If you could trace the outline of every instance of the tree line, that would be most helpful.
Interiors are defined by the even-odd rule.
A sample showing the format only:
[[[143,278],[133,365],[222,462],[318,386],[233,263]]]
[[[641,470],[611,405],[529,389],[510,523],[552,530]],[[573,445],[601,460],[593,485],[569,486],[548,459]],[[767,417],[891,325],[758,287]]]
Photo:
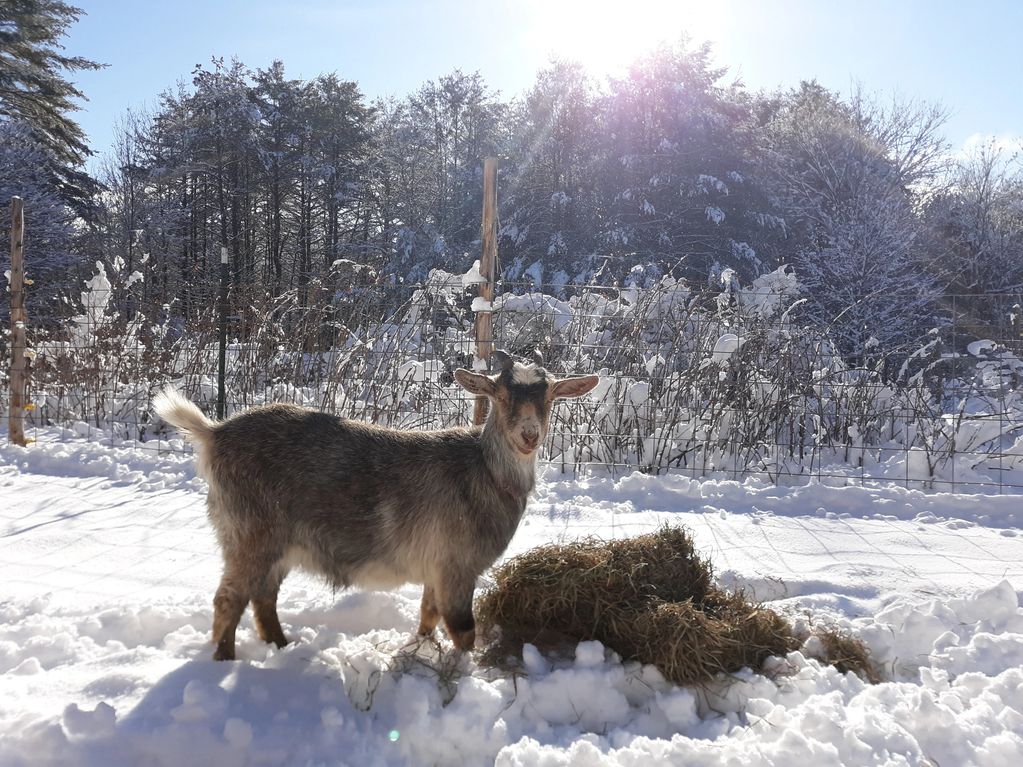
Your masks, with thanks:
[[[646,286],[668,277],[721,291],[787,264],[796,272],[808,299],[800,309],[808,321],[831,330],[844,354],[856,358],[912,340],[949,316],[949,296],[978,323],[994,321],[986,296],[1023,287],[1023,171],[1013,151],[986,144],[967,157],[953,154],[941,134],[946,112],[934,105],[833,93],[811,80],[775,93],[751,92],[714,62],[709,47],[680,42],[641,56],[622,76],[595,82],[578,63],[552,62],[522,95],[505,99],[478,74],[457,71],[430,81],[404,98],[370,101],[355,83],[333,73],[306,80],[289,78],[281,61],[261,70],[218,58],[192,72],[190,82],[164,92],[152,112],[126,114],[96,179],[83,176],[81,135],[63,131],[76,155],[57,151],[62,132],[37,124],[47,113],[19,107],[7,91],[32,91],[9,72],[0,74],[0,193],[26,196],[39,234],[30,251],[49,284],[73,290],[95,259],[145,276],[134,311],[167,312],[187,322],[216,294],[221,248],[229,252],[230,278],[237,294],[330,291],[340,296],[356,286],[408,286],[424,281],[433,267],[463,272],[478,256],[483,156],[500,156],[500,270],[510,289],[570,294],[577,285]],[[4,62],[26,56],[25,23],[0,19],[0,52]],[[62,34],[75,9],[49,0],[24,1],[59,11],[46,47]],[[38,292],[41,312],[57,314],[56,296]],[[65,60],[64,68],[95,66],[92,62]]]

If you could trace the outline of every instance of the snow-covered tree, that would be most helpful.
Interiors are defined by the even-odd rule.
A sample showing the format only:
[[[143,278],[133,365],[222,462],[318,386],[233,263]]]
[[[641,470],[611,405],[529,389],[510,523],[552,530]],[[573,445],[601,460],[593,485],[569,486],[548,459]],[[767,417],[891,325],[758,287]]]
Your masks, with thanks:
[[[594,87],[581,65],[570,62],[556,62],[539,73],[533,87],[515,107],[510,161],[503,176],[501,245],[506,274],[516,280],[534,263],[544,263],[550,277],[560,269],[575,276],[580,270],[579,257],[594,253],[598,228],[596,190],[597,153],[600,129],[595,119],[596,107]]]
[[[612,80],[603,106],[602,127],[605,134],[604,163],[600,178],[605,216],[602,234],[610,253],[635,254],[641,260],[654,260],[668,266],[678,265],[682,272],[702,279],[714,267],[729,266],[749,275],[757,275],[767,265],[759,247],[784,233],[783,227],[760,192],[752,167],[754,143],[751,103],[737,85],[720,85],[726,71],[712,63],[709,46],[691,48],[684,42],[674,46],[665,46],[633,63],[625,77]]]
[[[1023,285],[1023,144],[1015,148],[1000,145],[992,139],[974,148],[958,160],[953,170],[950,186],[929,202],[926,217],[940,239],[936,246],[947,250],[950,290],[965,295],[1017,290]],[[977,302],[977,309],[983,309],[983,302]]]
[[[60,41],[82,13],[81,9],[58,0],[5,0],[0,7],[0,120],[18,122],[44,152],[46,182],[80,215],[89,219],[97,184],[83,169],[84,162],[91,153],[86,136],[71,114],[79,109],[75,101],[85,96],[63,73],[97,69],[103,66],[86,58],[63,55]]]
[[[915,344],[917,337],[933,326],[940,288],[917,209],[919,196],[914,190],[934,178],[945,147],[936,131],[942,120],[941,110],[905,105],[883,109],[857,96],[847,103],[812,81],[782,97],[768,125],[769,155],[767,173],[790,228],[794,267],[810,296],[810,309],[819,325],[836,334],[841,352],[855,360],[898,353]]]
[[[72,248],[75,215],[49,180],[50,154],[35,139],[33,131],[23,124],[0,120],[0,235],[5,243],[9,241],[11,196],[19,196],[24,200],[26,225],[25,244],[26,271],[33,284],[28,292],[28,307],[30,316],[48,318],[56,316],[60,310],[53,303],[55,296],[69,281],[68,271],[75,261]],[[8,308],[5,301],[2,305],[5,313]]]
[[[365,257],[373,228],[372,196],[368,172],[368,160],[372,109],[365,105],[362,95],[356,83],[339,79],[334,73],[317,77],[310,92],[313,151],[318,182],[316,187],[323,225],[322,268],[326,273],[334,262],[344,255]]]
[[[482,157],[495,153],[502,144],[504,106],[478,73],[466,74],[457,70],[434,81],[429,81],[404,100],[378,104],[377,160],[373,172],[383,226],[381,232],[390,260],[386,270],[418,282],[424,280],[433,266],[463,269],[464,253],[478,247],[482,196]]]

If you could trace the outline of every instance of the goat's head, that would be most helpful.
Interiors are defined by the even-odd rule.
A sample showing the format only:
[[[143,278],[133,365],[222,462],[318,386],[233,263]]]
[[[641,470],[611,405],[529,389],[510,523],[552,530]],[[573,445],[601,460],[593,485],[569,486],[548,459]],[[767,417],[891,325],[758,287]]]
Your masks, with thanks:
[[[470,393],[487,396],[494,411],[492,416],[510,447],[522,457],[532,456],[543,441],[547,431],[553,401],[559,398],[573,398],[583,396],[595,387],[600,379],[594,375],[558,379],[550,375],[543,366],[542,358],[536,353],[531,363],[518,362],[505,352],[498,350],[492,355],[498,371],[495,375],[478,374],[464,369],[455,370],[454,376],[458,383]]]

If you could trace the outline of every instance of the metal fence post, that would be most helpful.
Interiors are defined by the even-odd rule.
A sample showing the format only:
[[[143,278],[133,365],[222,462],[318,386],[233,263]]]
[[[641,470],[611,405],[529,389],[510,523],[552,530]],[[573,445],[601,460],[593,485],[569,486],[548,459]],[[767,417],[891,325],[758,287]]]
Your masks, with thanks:
[[[23,248],[24,244],[24,218],[22,197],[14,196],[11,200],[11,225],[10,324],[11,330],[10,353],[9,441],[14,444],[27,446],[24,430],[24,418],[27,388],[27,359],[25,353],[27,349],[26,327],[27,315],[25,308]]]
[[[228,249],[225,245],[221,248],[220,271],[219,325],[218,373],[217,408],[217,419],[225,418],[226,406],[225,371],[226,363],[227,315],[228,280],[229,276],[228,255]]]

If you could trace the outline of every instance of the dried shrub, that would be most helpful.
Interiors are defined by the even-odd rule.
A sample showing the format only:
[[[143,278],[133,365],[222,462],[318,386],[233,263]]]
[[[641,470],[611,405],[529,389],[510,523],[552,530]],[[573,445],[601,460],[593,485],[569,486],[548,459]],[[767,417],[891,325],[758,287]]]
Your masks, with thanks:
[[[507,561],[495,571],[495,585],[478,597],[476,612],[482,634],[495,637],[480,656],[485,665],[506,666],[521,655],[522,645],[529,642],[548,654],[570,653],[579,641],[598,640],[625,659],[654,664],[669,681],[682,685],[703,683],[722,672],[734,672],[744,667],[759,668],[767,657],[789,653],[802,645],[786,619],[740,592],[728,592],[713,586],[711,566],[695,552],[691,536],[680,526],[666,526],[657,532],[628,539],[605,541],[593,539],[535,548]],[[827,657],[822,658],[844,671],[853,670],[868,679],[869,660],[861,642],[832,633],[820,635]]]

